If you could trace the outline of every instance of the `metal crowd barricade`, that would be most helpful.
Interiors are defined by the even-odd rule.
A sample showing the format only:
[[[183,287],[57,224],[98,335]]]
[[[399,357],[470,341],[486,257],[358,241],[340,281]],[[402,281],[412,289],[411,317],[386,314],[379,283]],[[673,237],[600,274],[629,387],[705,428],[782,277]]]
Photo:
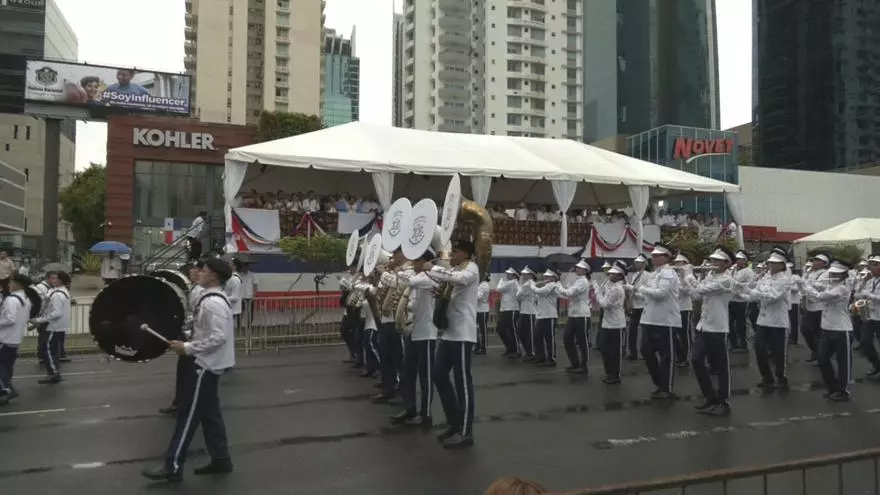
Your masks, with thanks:
[[[330,345],[342,343],[340,330],[344,311],[338,294],[318,294],[309,296],[272,297],[256,298],[251,306],[243,308],[242,323],[239,330],[244,336],[245,348],[248,353],[257,350],[275,350],[296,346]]]
[[[875,448],[798,460],[763,466],[718,470],[679,476],[645,482],[626,483],[572,492],[566,495],[765,495],[834,495],[867,494],[880,495],[880,470],[877,463],[880,458],[880,448]]]

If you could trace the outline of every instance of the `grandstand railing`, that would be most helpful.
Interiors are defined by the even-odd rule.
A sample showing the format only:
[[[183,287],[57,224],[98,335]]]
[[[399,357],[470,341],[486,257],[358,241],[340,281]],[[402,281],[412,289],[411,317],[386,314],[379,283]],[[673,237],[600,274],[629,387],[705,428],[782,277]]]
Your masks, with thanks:
[[[643,482],[626,483],[570,492],[565,495],[694,495],[701,494],[724,495],[831,495],[867,494],[880,495],[880,470],[878,464],[880,457],[880,448],[875,448],[792,461],[762,466],[716,470]]]

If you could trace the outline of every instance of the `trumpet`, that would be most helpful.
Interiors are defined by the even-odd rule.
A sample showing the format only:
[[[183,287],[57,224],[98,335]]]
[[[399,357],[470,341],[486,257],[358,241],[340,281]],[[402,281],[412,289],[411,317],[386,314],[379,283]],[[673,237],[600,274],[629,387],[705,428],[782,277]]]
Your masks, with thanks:
[[[858,316],[863,320],[867,320],[870,315],[870,308],[869,301],[865,299],[856,300],[852,306],[852,311],[854,316]]]

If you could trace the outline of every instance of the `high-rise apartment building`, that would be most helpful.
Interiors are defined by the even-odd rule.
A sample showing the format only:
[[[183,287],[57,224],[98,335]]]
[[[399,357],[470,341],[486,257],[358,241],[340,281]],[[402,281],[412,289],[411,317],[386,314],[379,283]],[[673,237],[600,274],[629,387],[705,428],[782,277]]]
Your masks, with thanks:
[[[718,129],[720,122],[720,107],[715,0],[582,0],[584,13],[583,42],[586,63],[583,68],[584,86],[584,141],[591,142],[619,135],[632,135],[665,125]]]
[[[858,167],[880,163],[880,73],[877,69],[880,59],[880,4],[875,0],[756,0],[753,13],[757,45],[757,59],[754,77],[756,99],[754,137],[756,163],[763,167],[793,168],[819,171]]]
[[[360,61],[355,55],[356,37],[354,29],[349,40],[332,30],[328,29],[325,34],[324,51],[323,120],[325,127],[331,127],[359,120],[360,101],[359,97]]]
[[[392,79],[393,88],[392,99],[392,125],[396,127],[403,127],[403,80],[402,75],[404,60],[404,52],[403,48],[404,38],[404,16],[399,14],[394,14],[393,19],[393,49],[392,68],[393,72]]]
[[[185,0],[185,67],[193,79],[193,112],[204,122],[243,124],[257,122],[262,110],[297,112],[320,115],[322,96],[322,61],[324,44],[323,21],[323,0],[228,0],[221,3],[211,0]]]
[[[31,255],[39,249],[43,233],[43,208],[46,150],[46,127],[43,120],[22,114],[0,114],[0,160],[27,174],[27,187],[25,193],[25,235],[0,235],[0,244],[9,244]],[[76,61],[78,57],[78,39],[54,0],[42,2],[9,1],[0,3],[0,56]],[[63,189],[72,181],[75,168],[75,122],[71,120],[62,121],[60,142],[59,185]],[[13,90],[18,91],[22,99],[24,91],[24,65],[19,73],[0,73],[0,85],[10,96]],[[60,222],[58,236],[62,249],[60,253],[64,256],[72,238],[67,225]]]
[[[583,67],[582,47],[583,0],[443,0],[425,1],[405,0],[403,16],[403,127],[453,132],[582,139]]]

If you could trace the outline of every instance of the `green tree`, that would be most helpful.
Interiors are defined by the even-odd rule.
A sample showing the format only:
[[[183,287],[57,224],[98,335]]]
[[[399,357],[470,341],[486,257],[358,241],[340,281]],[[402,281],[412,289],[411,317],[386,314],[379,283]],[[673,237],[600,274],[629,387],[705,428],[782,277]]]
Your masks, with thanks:
[[[701,238],[696,230],[682,230],[665,240],[671,247],[688,258],[691,262],[695,266],[700,264],[715,250],[716,246],[722,246],[735,252],[738,248],[735,240],[726,235],[721,236],[716,242],[710,242]]]
[[[300,113],[295,113],[262,111],[257,127],[256,142],[264,142],[307,133],[319,130],[323,128],[323,124],[319,116]]]
[[[809,250],[808,253],[809,258],[821,253],[827,253],[834,259],[838,259],[846,262],[854,266],[862,259],[865,255],[860,248],[854,245],[837,245],[835,246],[821,247]]]
[[[344,271],[345,267],[345,257],[349,238],[343,238],[327,235],[317,235],[309,237],[303,236],[283,237],[278,243],[280,250],[293,260],[309,264],[315,267],[316,273],[314,278],[315,286],[315,292],[319,293],[324,280],[329,274]]]
[[[71,223],[77,251],[84,251],[104,237],[103,228],[105,216],[106,180],[106,168],[102,165],[93,163],[89,168],[75,172],[73,180],[60,194],[61,218]]]

